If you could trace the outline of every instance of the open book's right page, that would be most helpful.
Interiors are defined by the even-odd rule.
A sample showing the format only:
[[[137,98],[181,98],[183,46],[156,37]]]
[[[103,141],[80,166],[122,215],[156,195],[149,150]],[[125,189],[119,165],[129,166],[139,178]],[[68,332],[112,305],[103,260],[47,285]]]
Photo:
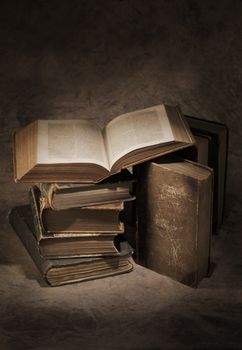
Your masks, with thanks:
[[[164,104],[152,107],[121,115],[117,117],[107,124],[105,132],[105,140],[109,161],[110,167],[118,160],[125,155],[133,151],[146,147],[174,141],[174,137],[166,111]]]

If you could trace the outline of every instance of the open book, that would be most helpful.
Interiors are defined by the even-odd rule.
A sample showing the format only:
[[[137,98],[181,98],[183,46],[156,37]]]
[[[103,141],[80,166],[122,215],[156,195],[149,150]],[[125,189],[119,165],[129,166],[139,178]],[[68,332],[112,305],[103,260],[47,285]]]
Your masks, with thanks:
[[[94,123],[84,120],[37,120],[16,132],[14,138],[14,158],[15,180],[27,182],[60,182],[87,183],[98,182],[123,169],[170,152],[189,146],[195,142],[190,130],[178,108],[164,105],[159,105],[152,107],[121,115],[115,118],[102,129]]]

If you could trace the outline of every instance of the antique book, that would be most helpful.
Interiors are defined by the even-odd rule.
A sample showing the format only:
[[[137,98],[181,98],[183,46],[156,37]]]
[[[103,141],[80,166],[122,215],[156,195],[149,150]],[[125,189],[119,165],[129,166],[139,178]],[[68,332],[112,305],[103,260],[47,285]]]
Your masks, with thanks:
[[[40,225],[45,234],[53,235],[53,237],[64,236],[68,237],[72,234],[77,235],[82,235],[85,233],[97,234],[104,233],[108,234],[119,233],[123,233],[124,229],[124,226],[120,219],[120,212],[123,210],[124,206],[123,202],[116,203],[96,206],[92,206],[81,208],[74,208],[61,210],[59,211],[41,207],[40,192],[38,187],[32,186],[29,192],[30,204],[33,209],[33,213],[40,221]]]
[[[120,243],[120,255],[113,257],[79,258],[71,259],[49,259],[42,257],[39,253],[38,243],[34,234],[34,224],[30,206],[25,206],[16,207],[11,210],[9,217],[9,221],[17,234],[45,280],[52,286],[58,286],[66,284],[107,277],[129,272],[133,270],[133,266],[130,258],[132,254],[132,248],[125,242]]]
[[[218,227],[222,224],[223,220],[225,197],[226,176],[227,164],[228,142],[228,130],[227,126],[221,123],[201,119],[187,116],[185,118],[191,129],[195,137],[205,137],[209,138],[208,161],[208,166],[214,170],[214,198],[213,217],[213,221],[214,233]]]
[[[121,175],[120,178],[116,177],[116,181],[103,182],[96,184],[83,184],[61,183],[41,183],[34,185],[40,189],[40,204],[42,209],[46,208],[50,208],[54,210],[60,210],[81,207],[94,206],[104,204],[125,202],[134,200],[136,196],[133,196],[133,183],[136,181],[131,177],[122,179]],[[112,208],[112,206],[108,206],[107,208]],[[112,176],[115,178],[116,175]]]
[[[156,161],[148,162],[137,167],[137,201],[138,227],[137,258],[139,263],[157,272],[168,276],[187,285],[196,286],[202,278],[208,274],[212,216],[213,180],[213,173],[212,169],[194,162],[170,157],[170,158],[163,157]]]
[[[118,116],[108,123],[104,129],[92,122],[85,120],[36,120],[25,127],[17,130],[14,136],[14,172],[16,181],[33,182],[51,182],[94,183],[106,178],[113,174],[131,166],[173,151],[187,147],[194,143],[194,139],[189,127],[185,121],[182,114],[178,108],[164,105],[156,106]]]
[[[41,211],[38,200],[38,192],[33,186],[30,190],[30,201],[35,227],[34,232],[39,248],[39,254],[44,257],[53,258],[62,258],[79,257],[96,256],[119,255],[117,235],[124,232],[124,226],[119,219],[119,213],[123,208],[123,204],[113,204],[113,208],[106,208],[112,204],[107,205],[102,208],[91,207],[84,209],[69,209],[61,211],[54,211],[51,209],[45,209]]]

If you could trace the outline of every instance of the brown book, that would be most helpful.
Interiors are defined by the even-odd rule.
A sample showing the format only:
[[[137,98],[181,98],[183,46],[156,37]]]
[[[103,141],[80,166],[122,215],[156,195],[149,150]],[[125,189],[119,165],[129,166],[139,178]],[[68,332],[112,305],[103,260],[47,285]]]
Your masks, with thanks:
[[[120,243],[120,255],[113,257],[80,258],[70,259],[49,259],[45,258],[39,254],[38,242],[36,239],[34,232],[34,224],[30,206],[21,206],[12,209],[9,216],[9,221],[17,234],[45,280],[52,286],[57,286],[72,283],[101,278],[112,276],[132,271],[133,267],[130,257],[132,253],[132,248],[125,242]]]
[[[221,123],[216,122],[188,116],[184,116],[191,129],[195,137],[197,136],[201,137],[205,137],[209,138],[208,162],[208,166],[214,170],[214,195],[213,218],[213,231],[216,232],[217,227],[221,226],[223,220],[224,212],[225,194],[226,178],[227,164],[228,146],[229,134],[227,126]]]
[[[63,258],[96,256],[119,255],[118,244],[118,239],[116,246],[115,243],[117,234],[124,232],[124,225],[119,220],[118,215],[123,206],[117,209],[84,209],[72,209],[60,211],[54,211],[51,209],[45,209],[41,212],[38,200],[38,192],[33,186],[30,191],[30,199],[35,227],[34,231],[36,239],[38,243],[39,250],[39,254],[44,257],[53,258]],[[117,208],[117,202],[113,205]]]
[[[44,228],[47,233],[59,234],[67,232],[78,233],[90,232],[109,233],[123,233],[123,223],[119,221],[119,216],[120,210],[115,210],[105,209],[103,210],[90,208],[88,209],[82,209],[76,208],[59,211],[55,211],[49,208],[42,211],[42,223]]]
[[[96,206],[101,209],[104,208],[103,204],[108,208],[112,209],[114,206],[112,204],[117,203],[117,208],[121,202],[132,201],[136,198],[132,194],[133,190],[132,189],[134,180],[131,181],[118,181],[114,183],[86,184],[74,184],[52,183],[44,183],[36,184],[40,192],[40,202],[42,209],[46,208],[50,208],[54,210],[61,210],[80,207],[85,207]]]
[[[173,158],[164,158],[153,162],[148,162],[137,167],[138,175],[137,201],[138,213],[138,240],[137,244],[138,262],[157,272],[171,277],[174,279],[191,286],[196,286],[201,279],[207,275],[209,264],[212,212],[212,203],[213,173],[212,169],[190,161],[182,160],[177,160]]]
[[[30,201],[34,214],[39,220],[43,232],[47,235],[51,235],[54,237],[63,236],[69,237],[72,235],[76,236],[78,235],[82,236],[85,234],[105,234],[115,234],[124,232],[124,224],[120,220],[120,214],[124,207],[124,202],[81,208],[74,208],[57,211],[50,208],[41,208],[40,192],[37,186],[31,186],[29,193]]]
[[[87,120],[38,120],[17,131],[14,136],[14,172],[16,181],[33,182],[50,182],[95,183],[131,166],[173,151],[190,146],[194,141],[192,134],[179,109],[163,105],[156,106],[118,116],[108,123],[104,129]]]

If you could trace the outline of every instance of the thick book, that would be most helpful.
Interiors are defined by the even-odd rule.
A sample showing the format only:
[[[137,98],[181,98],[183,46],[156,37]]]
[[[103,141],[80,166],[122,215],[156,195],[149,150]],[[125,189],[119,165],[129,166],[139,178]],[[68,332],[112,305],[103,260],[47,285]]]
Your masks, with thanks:
[[[124,232],[124,225],[119,220],[118,216],[123,207],[121,204],[117,209],[117,203],[113,204],[114,209],[95,209],[91,208],[83,209],[71,209],[60,211],[54,211],[51,209],[45,209],[41,211],[38,200],[38,192],[33,186],[30,190],[30,200],[35,228],[33,232],[38,243],[39,250],[39,254],[44,257],[53,258],[63,258],[96,256],[119,255],[118,244],[119,241],[117,235]]]
[[[107,277],[129,272],[133,270],[133,266],[130,258],[132,254],[132,248],[125,242],[120,243],[120,255],[116,257],[94,258],[57,259],[49,259],[42,257],[39,253],[38,243],[34,234],[34,223],[30,208],[28,205],[13,208],[9,215],[9,221],[16,233],[19,237],[23,244],[39,270],[43,278],[52,286],[58,286],[66,284]]]
[[[40,204],[42,209],[46,208],[50,208],[54,210],[60,210],[81,207],[98,206],[99,204],[102,209],[102,204],[117,203],[131,201],[135,200],[135,196],[133,194],[133,187],[134,179],[126,180],[121,180],[121,177],[118,181],[105,183],[93,184],[52,183],[41,183],[34,185],[39,188],[40,194]],[[112,206],[107,206],[107,208],[112,208]]]
[[[194,138],[179,108],[162,105],[156,106],[118,116],[108,123],[104,129],[100,128],[97,124],[86,120],[37,120],[18,130],[14,135],[14,174],[16,181],[31,182],[51,182],[95,183],[131,166],[173,151],[187,147],[194,143]]]
[[[227,126],[221,123],[206,120],[192,117],[188,116],[184,116],[191,129],[195,137],[200,137],[207,138],[209,143],[208,148],[208,158],[207,165],[214,170],[214,198],[213,221],[213,227],[215,233],[217,227],[221,226],[223,221],[225,197],[226,177],[227,166],[228,146],[229,134]]]
[[[124,233],[124,226],[120,219],[120,214],[124,207],[123,202],[116,203],[96,206],[91,206],[83,208],[74,208],[61,210],[59,211],[41,207],[40,192],[37,186],[33,186],[30,188],[29,195],[30,201],[34,214],[38,214],[42,228],[46,234],[50,234],[56,237],[74,234],[76,235],[80,234],[81,235],[85,233]]]
[[[137,247],[138,262],[143,265],[159,273],[169,276],[174,279],[190,286],[197,286],[200,280],[207,275],[209,265],[212,213],[213,183],[213,173],[212,169],[194,162],[164,157],[154,162],[148,162],[137,167],[138,178],[137,187],[138,238]]]

